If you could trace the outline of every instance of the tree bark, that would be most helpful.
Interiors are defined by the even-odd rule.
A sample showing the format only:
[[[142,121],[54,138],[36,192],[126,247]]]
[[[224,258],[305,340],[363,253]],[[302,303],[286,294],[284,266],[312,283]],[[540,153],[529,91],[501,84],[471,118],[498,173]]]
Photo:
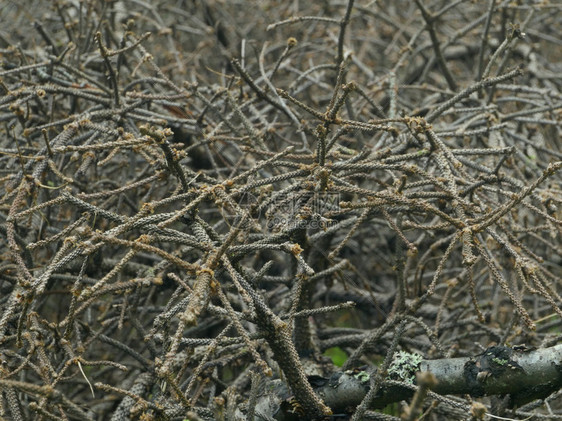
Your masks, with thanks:
[[[401,370],[401,379],[389,369],[389,376],[381,387],[380,393],[373,402],[373,408],[381,408],[390,403],[410,398],[416,390],[415,381],[416,372],[431,372],[437,380],[437,384],[432,388],[433,392],[442,395],[468,394],[474,397],[493,395],[509,395],[509,407],[520,406],[533,400],[545,398],[562,387],[562,343],[549,348],[539,349],[530,349],[523,347],[514,347],[492,346],[483,353],[472,357],[431,360],[424,360],[412,366],[411,370]],[[336,372],[329,378],[309,378],[317,395],[331,408],[334,414],[347,413],[359,405],[369,390],[371,374],[360,370],[348,370],[344,372]],[[276,392],[266,393],[259,399],[256,409],[256,420],[303,420],[293,412],[292,398],[280,399],[279,387],[269,389]],[[278,400],[271,394],[276,393]]]

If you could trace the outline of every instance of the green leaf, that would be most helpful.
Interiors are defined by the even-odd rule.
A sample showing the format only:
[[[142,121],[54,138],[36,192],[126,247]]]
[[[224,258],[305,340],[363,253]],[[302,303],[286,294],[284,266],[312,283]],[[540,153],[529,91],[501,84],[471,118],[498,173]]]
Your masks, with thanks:
[[[348,358],[348,356],[346,352],[340,348],[338,347],[334,347],[327,349],[324,353],[324,355],[329,357],[331,358],[334,365],[340,367],[345,363]]]

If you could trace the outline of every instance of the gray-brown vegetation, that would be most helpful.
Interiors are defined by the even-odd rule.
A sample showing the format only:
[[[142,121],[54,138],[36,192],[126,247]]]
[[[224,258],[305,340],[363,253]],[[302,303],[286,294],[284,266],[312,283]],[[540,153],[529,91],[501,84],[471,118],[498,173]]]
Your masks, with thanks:
[[[35,0],[0,3],[0,418],[10,420],[341,420],[562,419],[559,389],[562,384],[562,246],[560,112],[562,106],[561,5],[547,1],[403,1]]]

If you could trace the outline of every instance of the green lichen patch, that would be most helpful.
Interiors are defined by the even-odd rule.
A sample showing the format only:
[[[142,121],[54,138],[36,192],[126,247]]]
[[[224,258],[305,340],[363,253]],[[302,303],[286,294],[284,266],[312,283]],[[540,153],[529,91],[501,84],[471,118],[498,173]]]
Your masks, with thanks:
[[[414,384],[416,372],[419,372],[422,356],[416,353],[409,353],[404,351],[400,351],[395,354],[392,362],[388,370],[388,377],[393,380],[403,381],[410,384]]]

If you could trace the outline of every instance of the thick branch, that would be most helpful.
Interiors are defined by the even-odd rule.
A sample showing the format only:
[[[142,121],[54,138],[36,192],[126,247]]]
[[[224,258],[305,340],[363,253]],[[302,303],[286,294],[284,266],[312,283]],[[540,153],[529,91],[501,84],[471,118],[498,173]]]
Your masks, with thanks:
[[[467,358],[455,358],[432,360],[422,360],[417,367],[417,371],[430,372],[435,376],[437,383],[432,389],[433,393],[441,395],[466,394],[476,397],[491,395],[510,395],[509,404],[512,407],[520,406],[532,400],[545,398],[562,387],[562,344],[549,348],[533,350],[495,346],[489,348],[482,354]],[[316,392],[332,410],[334,414],[344,413],[357,406],[369,391],[371,375],[365,371],[349,370],[335,373],[329,379],[321,378],[309,379],[314,383]],[[411,398],[416,390],[415,381],[416,365],[407,377],[398,379],[401,383],[394,381],[384,383],[373,403],[373,408],[381,408],[390,403]],[[270,408],[269,416],[277,420],[297,420],[290,412],[290,398],[283,401],[272,396],[273,393],[278,397],[283,395],[275,388],[275,392],[265,393],[258,404],[258,412],[265,415],[265,407]],[[258,416],[257,420],[267,420]],[[406,385],[411,382],[411,387]]]

